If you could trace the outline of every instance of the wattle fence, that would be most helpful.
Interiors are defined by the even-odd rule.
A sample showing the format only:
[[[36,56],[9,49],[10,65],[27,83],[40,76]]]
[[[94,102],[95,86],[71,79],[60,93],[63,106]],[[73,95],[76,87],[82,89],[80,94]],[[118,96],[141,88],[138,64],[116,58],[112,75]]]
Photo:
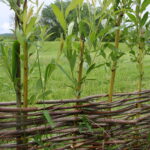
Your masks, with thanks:
[[[0,150],[2,149],[35,150],[39,149],[48,150],[119,150],[149,150],[150,148],[150,90],[147,90],[140,93],[135,92],[133,93],[124,93],[113,95],[113,103],[108,103],[108,95],[98,95],[86,97],[78,100],[74,99],[62,100],[47,100],[38,102],[35,106],[37,106],[25,109],[24,108],[20,109],[16,108],[15,102],[5,103],[0,103]],[[22,139],[27,142],[22,143],[18,141],[22,141]],[[136,107],[140,104],[140,108]]]

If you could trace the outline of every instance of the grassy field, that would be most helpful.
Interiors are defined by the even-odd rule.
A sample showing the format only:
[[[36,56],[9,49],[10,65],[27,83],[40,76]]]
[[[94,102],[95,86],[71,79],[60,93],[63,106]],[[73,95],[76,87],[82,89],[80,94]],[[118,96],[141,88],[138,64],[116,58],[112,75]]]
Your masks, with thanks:
[[[135,63],[131,62],[129,54],[125,54],[120,60],[118,64],[118,68],[117,73],[115,87],[115,92],[121,92],[136,91],[137,87],[138,72]],[[88,78],[94,80],[89,80],[84,84],[83,89],[82,97],[90,95],[103,93],[107,93],[109,80],[110,74],[109,76],[109,71],[106,71],[104,67],[103,67],[95,69],[93,72],[92,71]],[[70,83],[67,77],[63,74],[59,68],[57,68],[49,81],[48,85],[48,89],[52,91],[50,95],[46,98],[49,99],[57,99],[70,98],[74,97],[74,94],[71,88],[66,85],[69,85]],[[15,95],[12,84],[9,79],[2,65],[0,67],[0,101],[10,101],[15,99]],[[52,58],[56,58],[57,53],[59,48],[59,42],[45,42],[44,49],[40,51],[40,57],[42,72],[44,71],[46,65],[50,62]],[[40,89],[39,88],[37,83],[36,82],[39,77],[38,69],[37,65],[33,72],[30,76],[29,81],[30,79],[29,92],[30,90],[30,95],[34,93],[38,93]],[[149,70],[150,66],[149,59],[150,61],[150,56],[145,57],[144,66],[145,73],[144,76],[143,89],[150,89],[150,68]],[[63,55],[60,60],[60,64],[67,70],[68,70],[68,65],[67,61]],[[120,45],[120,49],[125,52],[128,52],[129,50],[125,44],[121,43]],[[33,64],[35,57],[36,56],[32,56],[30,59],[30,63]],[[95,61],[99,62],[103,62],[104,60],[100,57]]]

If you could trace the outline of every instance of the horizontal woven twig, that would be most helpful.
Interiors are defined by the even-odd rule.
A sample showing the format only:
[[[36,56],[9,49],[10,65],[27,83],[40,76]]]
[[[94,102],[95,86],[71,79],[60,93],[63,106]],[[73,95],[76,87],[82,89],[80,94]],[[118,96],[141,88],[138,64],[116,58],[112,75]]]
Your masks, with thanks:
[[[124,145],[128,145],[133,148],[138,141],[142,141],[138,146],[142,149],[144,145],[142,143],[149,145],[148,144],[148,139],[150,132],[150,102],[150,90],[145,90],[140,93],[136,92],[130,93],[122,93],[114,95],[112,103],[108,103],[106,94],[102,95],[89,96],[78,100],[77,99],[59,100],[50,100],[40,101],[37,103],[37,107],[22,108],[20,109],[15,107],[15,102],[4,103],[0,103],[0,149],[12,149],[17,147],[21,148],[28,145],[28,150],[41,149],[44,147],[50,147],[55,150],[59,150],[70,149],[73,147],[79,150],[100,149],[104,148],[105,145],[111,145],[118,146],[118,149],[123,149]],[[23,135],[30,138],[28,144],[23,144],[17,145],[15,141],[17,137],[23,137]],[[54,124],[53,126],[48,122],[44,116],[43,111],[47,111]],[[16,121],[18,117],[18,112],[20,115],[20,120],[22,116],[27,115],[26,120],[22,121],[18,124]],[[42,146],[34,140],[36,136],[40,136],[40,140],[43,144]],[[25,130],[22,128],[19,130],[15,129],[19,126],[22,127],[26,126]],[[137,102],[141,104],[141,108],[137,108],[136,106]],[[73,105],[78,102],[80,102],[80,105]],[[43,104],[46,104],[46,107],[43,107]]]

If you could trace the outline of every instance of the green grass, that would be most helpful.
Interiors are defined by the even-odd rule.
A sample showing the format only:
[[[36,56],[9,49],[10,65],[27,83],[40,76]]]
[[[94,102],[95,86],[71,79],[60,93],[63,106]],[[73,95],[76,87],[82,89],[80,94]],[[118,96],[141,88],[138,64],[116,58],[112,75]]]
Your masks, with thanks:
[[[127,53],[127,54],[123,56],[120,60],[118,64],[118,68],[116,78],[115,88],[115,92],[127,92],[136,91],[137,87],[138,73],[135,63],[131,62],[128,52],[129,50],[125,44],[121,43],[120,45],[120,49],[125,52]],[[95,94],[107,93],[110,74],[109,76],[109,71],[106,71],[104,67],[103,67],[95,69],[93,72],[91,72],[88,78],[91,79],[95,79],[93,80],[89,80],[84,84],[83,89],[82,97]],[[68,85],[70,85],[70,83],[67,77],[61,72],[59,68],[57,68],[50,79],[48,83],[48,89],[53,91],[52,92],[47,98],[48,99],[56,99],[73,98],[74,94],[72,90]],[[0,67],[0,101],[8,101],[15,100],[15,95],[12,84],[11,83],[2,65]],[[40,51],[40,57],[42,72],[43,73],[46,65],[52,60],[50,59],[56,58],[59,47],[59,42],[45,42],[44,49]],[[33,73],[30,76],[30,81],[29,88],[30,94],[37,93],[40,91],[38,84],[36,84],[37,79],[39,78],[38,67],[36,66]],[[150,75],[150,66],[149,59],[150,61],[150,56],[146,56],[144,62],[144,68],[145,72],[144,76],[143,89],[150,89],[150,83],[149,85],[150,78],[149,73]],[[67,70],[69,69],[67,61],[63,55],[60,60],[60,64]],[[32,65],[35,59],[35,55],[34,55],[30,57],[30,62]],[[103,60],[100,56],[96,61],[99,62],[103,62]]]

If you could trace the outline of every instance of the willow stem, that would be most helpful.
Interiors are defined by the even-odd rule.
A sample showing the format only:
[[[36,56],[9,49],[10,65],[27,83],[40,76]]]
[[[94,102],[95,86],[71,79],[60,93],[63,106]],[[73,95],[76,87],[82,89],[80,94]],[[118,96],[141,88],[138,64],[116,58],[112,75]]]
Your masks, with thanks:
[[[117,63],[118,63],[116,59],[115,62],[114,60],[111,68],[111,74],[110,83],[108,97],[108,102],[110,102],[110,104],[113,100],[114,87],[115,83],[116,71],[117,67]],[[120,34],[120,29],[117,29],[117,30],[115,34],[115,48],[117,48],[118,50],[119,46]],[[124,13],[123,15],[123,11],[122,13],[121,11],[116,21],[116,27],[120,27]],[[108,139],[107,135],[105,134],[104,136],[106,137],[105,141],[109,140]],[[110,127],[106,127],[106,130],[110,130]],[[110,109],[107,111],[111,111],[111,107]],[[107,118],[111,118],[110,116]]]
[[[139,79],[138,88],[139,94],[142,90],[142,84],[144,72],[143,67],[143,53],[144,53],[142,48],[139,48],[139,59],[138,63],[139,71]]]
[[[114,60],[112,66],[111,71],[110,86],[109,86],[108,101],[111,102],[112,102],[113,95],[114,89],[115,79],[116,73],[117,63],[117,59],[115,62]],[[119,28],[116,32],[115,37],[115,47],[118,48],[119,48],[120,33],[120,29]],[[117,21],[116,22],[116,26],[119,27],[120,27],[124,13],[123,15],[123,12],[121,12],[118,17]]]
[[[20,53],[20,49],[21,48],[17,49],[16,54],[17,52],[17,56],[16,60],[17,64],[16,69],[17,67],[16,76],[16,80],[14,84],[16,96],[17,108],[21,108],[21,68]],[[22,129],[20,123],[21,125],[21,113],[19,112],[18,111],[16,121],[17,125],[16,130],[19,131]],[[15,13],[15,32],[16,30],[16,29],[20,27],[20,20],[18,16],[20,13],[19,9],[17,13]],[[16,142],[17,146],[16,150],[20,150],[20,149],[19,145],[24,143],[23,142],[23,141],[21,136],[20,136],[16,138]],[[20,0],[17,0],[17,5],[20,9]],[[17,40],[17,37],[16,38]]]
[[[23,10],[27,9],[27,0],[24,1]]]
[[[138,11],[136,11],[136,15],[137,19],[139,22],[139,24],[137,24],[138,42],[138,47],[139,47],[137,59],[137,63],[139,72],[138,87],[139,96],[141,96],[140,92],[142,91],[142,85],[144,73],[144,69],[142,68],[144,68],[143,64],[144,52],[144,46],[143,35],[144,33],[143,28],[140,24],[140,23],[142,16],[141,16],[142,14]],[[138,2],[139,5],[136,6],[136,10],[140,10],[141,5],[141,1]],[[141,108],[141,104],[139,103],[137,103],[136,106],[136,108]],[[137,112],[137,118],[141,117],[140,116]]]
[[[108,97],[109,95],[108,99],[109,97],[109,102],[112,102],[112,100],[114,88],[115,81],[116,71],[117,62],[113,62],[113,66],[111,70],[111,77],[110,82],[109,93]]]
[[[84,39],[80,38],[80,53],[79,62],[78,77],[77,83],[76,94],[76,98],[79,99],[80,99],[81,95],[82,81],[83,67],[84,60],[83,55],[84,57]],[[75,115],[75,119],[74,126],[77,127],[78,126],[77,121],[77,119],[78,115]],[[76,140],[73,140],[73,150],[76,150],[75,145]],[[80,105],[80,103],[76,103],[76,106]],[[76,136],[76,133],[73,135]]]
[[[84,57],[84,41],[81,37],[80,42],[80,60],[78,74],[78,81],[77,85],[78,83],[77,88],[76,92],[77,90],[77,99],[79,99],[81,95],[82,80],[83,68],[83,64],[84,60],[83,55]]]
[[[139,96],[141,96],[141,94],[140,94],[142,90],[142,85],[144,73],[144,67],[143,63],[144,53],[144,42],[140,41],[139,44],[138,60],[138,65],[139,73],[138,88]],[[141,108],[141,104],[139,103],[137,103],[136,107],[139,108]],[[141,115],[137,114],[137,118],[141,117],[139,116]],[[141,38],[142,34],[141,36],[140,34],[140,40]]]
[[[17,107],[20,108],[21,106],[21,69],[20,54],[20,49],[17,49],[16,54],[17,52],[17,56],[16,60],[17,64],[16,68],[17,68],[16,75],[15,79],[16,77],[16,82],[14,84],[16,95],[17,103]],[[17,13],[19,14],[21,12],[18,12],[16,13],[15,14],[15,32],[17,28],[20,27],[20,20],[17,14]],[[18,0],[17,3],[18,7],[20,7],[20,0]],[[17,40],[17,37],[16,38]]]
[[[24,108],[27,108],[28,106],[28,50],[27,46],[28,48],[27,43],[26,41],[24,44],[24,85],[23,83],[24,87],[23,85],[24,93],[23,95],[24,99],[24,103],[23,104]]]

